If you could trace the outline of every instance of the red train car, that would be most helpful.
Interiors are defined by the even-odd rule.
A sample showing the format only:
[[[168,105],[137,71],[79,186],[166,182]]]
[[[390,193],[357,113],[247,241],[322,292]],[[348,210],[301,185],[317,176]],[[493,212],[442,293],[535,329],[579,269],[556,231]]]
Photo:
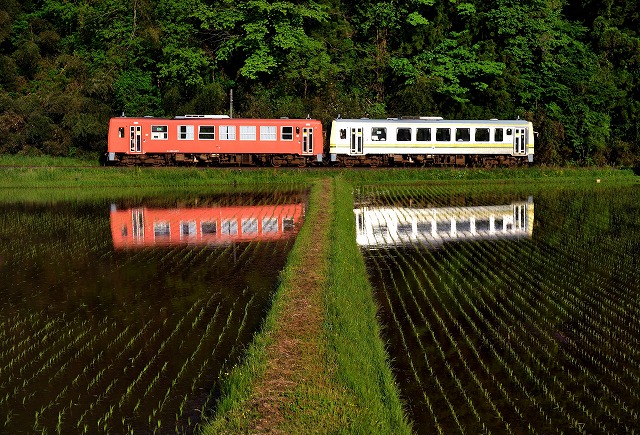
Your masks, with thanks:
[[[304,204],[298,203],[279,205],[177,208],[152,208],[140,207],[119,210],[113,205],[110,214],[110,222],[113,244],[116,249],[178,245],[224,245],[232,242],[271,241],[283,239],[293,236],[297,233],[304,218]]]
[[[128,117],[111,118],[109,125],[107,161],[112,164],[131,165],[209,164],[216,165],[271,165],[276,166],[288,165],[303,166],[314,163],[321,163],[323,155],[323,137],[321,121],[311,119],[254,119],[230,118],[225,115],[186,115],[170,119],[147,117],[138,118]]]

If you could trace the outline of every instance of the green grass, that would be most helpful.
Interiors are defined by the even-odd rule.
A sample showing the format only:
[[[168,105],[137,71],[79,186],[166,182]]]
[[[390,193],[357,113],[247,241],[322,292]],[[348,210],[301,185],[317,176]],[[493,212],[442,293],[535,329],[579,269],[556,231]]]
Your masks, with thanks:
[[[368,171],[364,170],[355,171],[351,170],[342,170],[345,179],[355,184],[379,184],[383,183],[394,184],[416,183],[441,181],[446,182],[499,182],[508,183],[516,181],[529,181],[538,183],[559,181],[566,182],[576,182],[602,180],[615,180],[637,178],[632,169],[600,168],[565,168],[543,167],[531,167],[529,168],[498,168],[492,169],[468,168],[455,168],[451,169],[441,168],[424,169],[394,168]]]
[[[90,155],[85,158],[64,157],[42,156],[28,156],[4,154],[0,154],[0,167],[5,166],[67,166],[71,167],[90,166],[99,166],[99,160],[97,155]]]
[[[124,168],[102,167],[89,168],[73,167],[7,167],[0,169],[0,188],[29,188],[38,187],[73,188],[107,188],[167,186],[171,187],[182,186],[206,186],[214,184],[234,185],[241,184],[272,183],[276,184],[287,183],[296,183],[317,178],[317,174],[312,171],[306,171],[299,169],[289,169],[281,170],[269,169],[249,170],[238,168],[206,169],[192,168]]]
[[[482,169],[402,169],[353,170],[336,168],[331,169],[265,168],[251,169],[234,167],[209,169],[197,168],[128,168],[108,167],[50,166],[45,159],[32,162],[12,156],[0,156],[0,188],[111,188],[208,186],[214,184],[231,185],[265,183],[273,184],[311,182],[323,177],[343,176],[345,180],[355,184],[399,184],[433,182],[497,182],[508,183],[518,180],[522,182],[593,182],[597,179],[607,182],[637,177],[632,170],[607,168],[583,169],[562,168]]]
[[[274,296],[272,306],[266,317],[260,333],[256,334],[252,343],[249,347],[242,363],[234,366],[226,374],[221,387],[221,397],[217,405],[216,413],[203,428],[202,432],[206,434],[223,433],[242,433],[248,430],[249,417],[256,417],[252,410],[247,409],[249,399],[253,386],[266,370],[267,364],[266,348],[274,342],[274,332],[277,328],[278,322],[282,321],[282,314],[285,309],[286,295],[295,277],[292,271],[299,267],[304,261],[305,251],[312,242],[313,227],[320,205],[319,197],[320,184],[318,183],[312,189],[310,197],[309,212],[305,219],[305,223],[298,235],[294,246],[288,257],[287,264],[281,275],[281,283]]]
[[[377,310],[362,256],[355,242],[352,187],[340,178],[335,178],[335,212],[332,216],[328,262],[329,276],[324,277],[327,283],[323,295],[325,318],[322,335],[318,343],[326,356],[325,367],[328,378],[317,384],[299,386],[289,393],[290,402],[284,413],[285,418],[276,429],[285,433],[374,433],[399,434],[411,432],[400,400],[376,318]],[[323,184],[316,183],[312,191],[309,209],[310,213],[291,253],[282,276],[282,283],[274,298],[273,306],[266,319],[261,333],[256,336],[243,363],[233,368],[223,383],[222,394],[215,416],[204,429],[203,433],[240,433],[248,431],[250,419],[258,416],[248,405],[254,386],[266,369],[266,349],[273,341],[273,331],[282,319],[288,288],[296,281],[291,271],[299,267],[315,232],[314,215],[320,207],[333,207],[319,202],[319,191]]]
[[[332,237],[329,286],[326,295],[327,316],[325,330],[331,354],[337,366],[337,380],[350,391],[355,399],[354,433],[379,433],[392,434],[410,433],[411,429],[406,419],[396,384],[392,375],[387,353],[381,337],[377,319],[377,308],[363,258],[355,241],[352,186],[340,178],[336,178],[336,211],[332,227]]]
[[[104,198],[114,199],[133,196],[140,197],[163,193],[168,191],[189,193],[196,191],[200,193],[239,192],[260,190],[266,184],[272,189],[282,186],[288,189],[292,186],[307,188],[318,176],[298,169],[284,171],[269,169],[262,170],[222,169],[169,168],[165,169],[143,168],[127,168],[97,167],[93,168],[67,167],[0,167],[0,201],[11,202],[30,201],[30,202],[78,200]]]

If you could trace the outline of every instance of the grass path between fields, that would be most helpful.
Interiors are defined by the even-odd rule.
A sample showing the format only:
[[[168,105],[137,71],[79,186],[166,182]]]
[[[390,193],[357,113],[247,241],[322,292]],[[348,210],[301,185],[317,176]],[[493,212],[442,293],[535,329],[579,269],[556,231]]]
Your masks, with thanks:
[[[233,368],[223,384],[222,395],[215,415],[202,430],[208,433],[410,433],[377,324],[376,309],[363,261],[356,244],[353,228],[353,198],[350,185],[339,178],[318,180],[312,189],[308,213],[289,258],[273,303],[262,330],[255,338],[243,363]]]

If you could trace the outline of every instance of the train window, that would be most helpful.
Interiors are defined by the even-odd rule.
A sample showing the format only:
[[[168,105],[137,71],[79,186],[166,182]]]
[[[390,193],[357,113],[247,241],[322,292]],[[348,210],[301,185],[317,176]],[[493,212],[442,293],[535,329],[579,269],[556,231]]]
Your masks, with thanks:
[[[293,127],[291,126],[285,126],[281,127],[281,140],[293,140]]]
[[[258,232],[258,219],[256,218],[249,218],[245,219],[242,219],[241,226],[242,224],[242,233],[245,234],[257,234]]]
[[[449,221],[438,221],[436,224],[436,231],[439,233],[450,233],[452,228],[450,219]]]
[[[152,131],[151,138],[153,140],[164,140],[168,139],[168,126],[166,125],[152,125],[151,128],[151,133]]]
[[[194,138],[194,126],[192,125],[182,125],[178,126],[178,139],[183,140],[193,140]]]
[[[215,221],[203,221],[201,224],[201,234],[204,235],[215,235],[217,232],[217,222]]]
[[[436,141],[450,141],[451,139],[451,129],[449,128],[437,128],[436,131]]]
[[[277,131],[276,126],[261,126],[260,129],[260,140],[275,140],[277,139],[276,132]]]
[[[509,129],[506,129],[506,134],[507,136],[511,136],[513,133],[512,129],[511,128],[507,128]]]
[[[476,230],[477,232],[482,231],[489,231],[490,227],[490,222],[487,218],[486,220],[476,220]]]
[[[120,138],[124,138],[125,136],[124,137],[125,132],[125,128],[123,127],[119,127],[118,132],[118,137]]]
[[[282,223],[282,230],[286,232],[289,231],[293,231],[295,227],[293,218],[283,218]]]
[[[431,129],[429,128],[417,128],[416,139],[418,141],[431,141]]]
[[[237,220],[233,219],[226,219],[221,221],[221,234],[226,235],[237,235],[238,233],[238,225]]]
[[[211,140],[215,139],[215,126],[207,126],[201,125],[203,126],[199,126],[199,131],[198,138],[202,140]]]
[[[236,138],[236,131],[235,126],[220,126],[219,129],[219,139],[224,140],[235,140]]]
[[[372,128],[371,139],[374,141],[386,141],[387,135],[387,129],[384,127],[374,127]]]
[[[180,233],[181,237],[192,237],[196,235],[196,222],[194,221],[181,221],[180,224]]]
[[[240,126],[240,140],[251,140],[255,141],[256,139],[256,127],[254,126]]]
[[[457,128],[456,131],[456,141],[461,142],[466,142],[470,141],[470,128]]]
[[[378,225],[373,227],[373,235],[376,236],[380,236],[385,237],[388,233],[388,227],[386,222],[383,222],[378,224]]]
[[[277,233],[278,231],[278,219],[276,218],[263,218],[262,223],[262,232],[263,234],[272,233]]]
[[[490,132],[489,128],[477,128],[475,131],[475,141],[478,142],[488,142],[490,139]]]
[[[344,129],[340,129],[340,135],[339,135],[342,140],[346,139],[346,131],[348,130]]]
[[[409,128],[398,128],[397,131],[397,141],[410,141],[411,139],[411,129]]]
[[[502,142],[503,140],[503,129],[501,128],[496,128],[494,134],[494,140],[497,142]]]
[[[169,237],[170,235],[170,223],[168,222],[154,222],[153,226],[154,230],[154,236],[157,237]]]

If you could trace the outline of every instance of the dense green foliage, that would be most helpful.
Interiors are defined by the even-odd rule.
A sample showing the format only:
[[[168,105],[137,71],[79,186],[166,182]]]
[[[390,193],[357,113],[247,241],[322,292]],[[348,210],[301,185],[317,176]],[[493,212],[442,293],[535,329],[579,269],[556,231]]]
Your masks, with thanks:
[[[135,0],[129,3],[115,0],[52,0],[34,1],[0,0],[0,153],[74,155],[105,150],[108,118],[121,114],[169,116],[188,113],[226,113],[229,109],[229,90],[234,89],[234,117],[315,117],[327,122],[333,117],[439,115],[448,118],[524,118],[532,120],[538,133],[537,163],[637,164],[640,145],[640,4],[639,0],[536,0],[523,3],[512,0],[476,1],[399,0],[346,2],[319,0],[310,2],[254,0],[240,2],[228,0]]]

